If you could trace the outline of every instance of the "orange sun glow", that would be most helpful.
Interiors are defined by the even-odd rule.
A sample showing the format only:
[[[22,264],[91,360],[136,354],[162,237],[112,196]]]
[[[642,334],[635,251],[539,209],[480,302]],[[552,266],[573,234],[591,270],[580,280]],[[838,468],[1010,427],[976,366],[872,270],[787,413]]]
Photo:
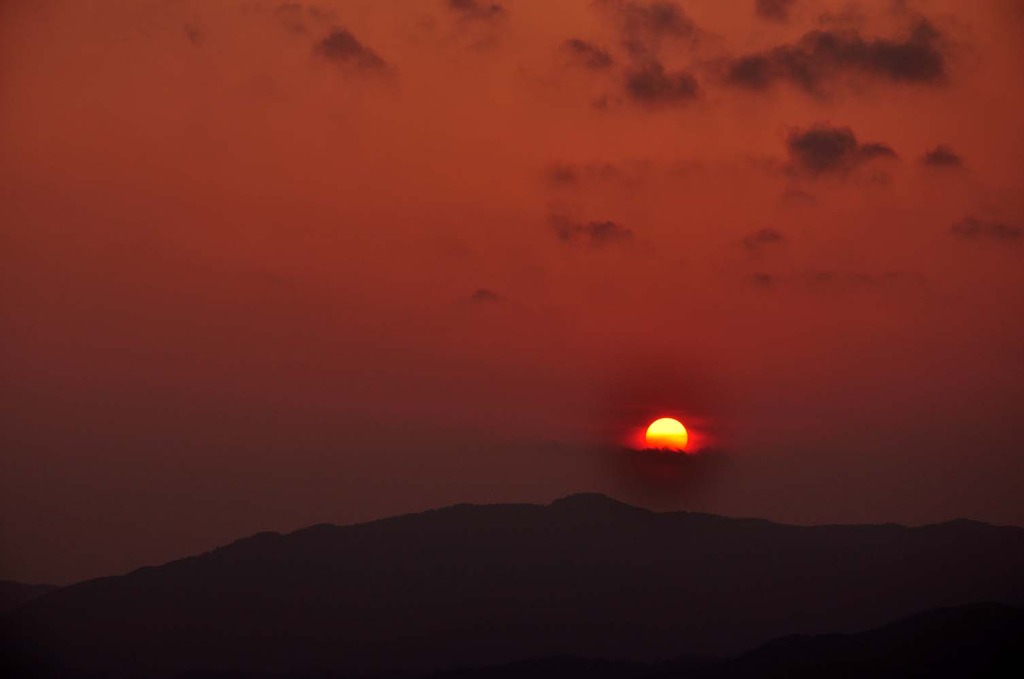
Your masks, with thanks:
[[[665,449],[680,452],[684,451],[688,441],[688,433],[681,422],[673,418],[659,418],[651,423],[647,429],[645,438],[646,444],[649,448]]]

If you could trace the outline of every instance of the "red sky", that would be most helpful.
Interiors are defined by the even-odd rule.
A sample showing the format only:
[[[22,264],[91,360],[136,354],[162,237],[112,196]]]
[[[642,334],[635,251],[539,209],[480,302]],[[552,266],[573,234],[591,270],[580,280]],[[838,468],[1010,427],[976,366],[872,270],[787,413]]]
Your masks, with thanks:
[[[1018,0],[899,2],[564,0],[109,1],[31,0],[0,7],[0,298],[3,455],[0,459],[0,577],[61,583],[161,562],[261,530],[289,530],[320,522],[349,522],[458,502],[544,501],[576,491],[602,491],[642,504],[802,522],[933,522],[961,516],[1024,525],[1024,138],[1021,128],[1024,4]],[[664,413],[681,416],[714,464],[676,483],[651,487],[610,452],[628,430]]]

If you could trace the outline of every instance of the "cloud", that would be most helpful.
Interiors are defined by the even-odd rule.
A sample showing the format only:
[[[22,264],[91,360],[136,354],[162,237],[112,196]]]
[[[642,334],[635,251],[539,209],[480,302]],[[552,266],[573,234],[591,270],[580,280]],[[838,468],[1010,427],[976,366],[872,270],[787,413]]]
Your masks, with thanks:
[[[764,51],[742,56],[727,62],[725,79],[728,84],[751,90],[764,90],[780,81],[790,82],[810,94],[823,95],[824,84],[848,74],[861,74],[895,83],[938,84],[946,80],[947,72],[946,59],[941,47],[941,35],[923,18],[914,27],[906,38],[901,40],[884,38],[865,39],[855,30],[817,30],[807,33],[794,44],[780,46]]]
[[[479,288],[470,295],[470,301],[474,303],[487,304],[494,304],[499,302],[502,300],[501,296],[491,290],[483,288]]]
[[[788,20],[791,8],[796,0],[755,0],[755,10],[758,16],[764,19],[781,22]]]
[[[617,28],[631,63],[625,72],[624,87],[626,96],[631,100],[648,105],[658,105],[683,103],[697,98],[699,87],[696,78],[687,70],[667,70],[660,57],[661,47],[667,42],[694,43],[702,32],[678,4],[669,0],[594,0],[594,4],[609,16]],[[607,96],[598,103],[598,108],[607,108]]]
[[[563,164],[556,164],[549,167],[546,172],[546,178],[549,183],[556,186],[568,186],[576,184],[579,179],[579,172],[575,166]]]
[[[204,33],[198,25],[193,23],[185,24],[184,31],[185,35],[191,44],[197,46],[201,46],[205,39]]]
[[[627,242],[633,239],[633,231],[612,221],[575,222],[561,215],[555,215],[551,220],[558,238],[563,242],[584,244],[594,247],[603,247]]]
[[[347,29],[336,27],[314,47],[315,53],[326,59],[340,63],[351,64],[363,69],[373,70],[386,68],[387,64],[378,54],[358,41]]]
[[[805,206],[817,204],[817,199],[811,194],[806,191],[793,187],[789,187],[780,195],[780,201],[784,204],[790,206]]]
[[[625,84],[627,94],[634,100],[641,103],[651,105],[678,104],[686,103],[697,98],[700,90],[698,83],[692,74],[684,70],[669,72],[658,62],[649,62],[627,70]]]
[[[583,182],[613,182],[620,181],[634,185],[639,179],[638,175],[642,169],[642,165],[638,168],[633,168],[629,171],[611,163],[593,163],[578,165],[563,163],[557,163],[549,166],[546,171],[545,176],[548,183],[556,187],[568,187],[577,185]]]
[[[607,69],[614,65],[614,60],[608,51],[590,42],[579,39],[569,39],[564,44],[564,48],[573,58],[579,64],[589,69],[596,70],[602,70]]]
[[[652,0],[648,2],[642,2],[638,0],[599,0],[599,4],[605,6],[618,16],[624,31],[633,33],[640,32],[649,34],[689,39],[693,38],[698,32],[696,25],[686,14],[680,6],[670,0]]]
[[[287,29],[297,33],[305,33],[307,29],[305,21],[304,9],[301,3],[297,2],[284,2],[275,9],[274,13],[280,23]]]
[[[874,142],[861,145],[859,150],[862,158],[869,159],[883,157],[896,158],[897,154],[892,148],[885,144]]]
[[[891,147],[880,143],[859,143],[850,127],[831,127],[827,125],[818,125],[805,130],[797,130],[791,133],[787,139],[787,145],[790,158],[790,169],[808,175],[815,176],[846,173],[864,163],[877,158],[896,158],[897,154]]]
[[[750,275],[747,280],[756,287],[763,289],[780,289],[799,290],[818,293],[843,293],[891,290],[898,291],[920,290],[927,285],[927,279],[919,273],[903,271],[864,272],[820,269],[810,269],[803,271],[784,275],[762,272],[756,272]]]
[[[1024,230],[1020,227],[1001,222],[985,220],[973,217],[965,217],[951,226],[951,232],[954,237],[967,241],[994,241],[1008,243],[1021,243],[1024,238]]]
[[[500,3],[477,0],[447,0],[447,6],[462,18],[470,20],[492,20],[499,19],[505,16],[505,9]]]
[[[926,165],[936,167],[953,167],[958,168],[963,167],[963,163],[962,158],[946,145],[939,145],[925,153],[921,160]]]
[[[766,246],[779,245],[785,243],[786,239],[780,231],[772,228],[762,228],[747,235],[743,240],[744,247],[751,251],[758,251]]]
[[[274,13],[279,22],[287,29],[297,33],[306,33],[308,29],[307,20],[322,24],[333,20],[335,16],[334,11],[312,4],[304,4],[300,2],[289,0],[277,6]]]
[[[918,273],[902,271],[888,271],[877,273],[823,270],[810,270],[803,273],[797,280],[812,290],[847,291],[890,288],[904,288],[921,286],[926,282],[924,277]]]
[[[690,42],[695,41],[700,33],[699,29],[679,5],[668,0],[654,0],[647,2],[636,0],[597,0],[597,5],[605,9],[616,21],[627,50],[634,56],[649,56],[656,53],[664,40]]]

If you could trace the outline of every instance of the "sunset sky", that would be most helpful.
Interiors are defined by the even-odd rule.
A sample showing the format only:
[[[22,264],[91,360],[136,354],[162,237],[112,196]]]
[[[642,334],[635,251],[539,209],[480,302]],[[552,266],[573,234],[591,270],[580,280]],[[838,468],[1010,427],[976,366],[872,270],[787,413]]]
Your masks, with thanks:
[[[936,522],[958,517],[1024,525],[1024,3],[1019,0],[678,0],[104,0],[22,0],[0,4],[0,577],[59,584],[168,561],[262,530],[292,530],[319,522],[347,523],[460,502],[544,502],[575,491],[598,491],[657,509],[684,509],[796,522]],[[697,454],[674,483],[655,483],[621,464],[629,433],[666,414],[684,421]]]

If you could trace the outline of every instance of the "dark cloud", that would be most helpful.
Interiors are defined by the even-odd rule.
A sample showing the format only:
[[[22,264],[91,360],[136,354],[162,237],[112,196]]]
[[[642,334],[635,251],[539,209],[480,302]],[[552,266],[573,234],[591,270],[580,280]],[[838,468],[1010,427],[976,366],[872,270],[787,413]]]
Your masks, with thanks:
[[[860,156],[865,159],[879,158],[881,157],[896,158],[897,154],[890,146],[880,143],[875,142],[864,144],[860,146]]]
[[[947,69],[939,33],[926,21],[920,20],[904,40],[882,38],[866,39],[854,30],[816,30],[806,34],[794,44],[781,46],[765,51],[739,57],[729,62],[726,68],[726,81],[736,86],[754,90],[763,90],[780,81],[787,81],[812,94],[822,95],[826,82],[851,73],[857,73],[898,83],[937,84],[945,81]]]
[[[764,19],[775,21],[784,21],[788,20],[790,11],[795,0],[755,0],[755,10],[758,16]]]
[[[299,33],[305,33],[307,29],[305,18],[305,11],[303,5],[298,2],[284,2],[275,9],[274,13],[279,22],[289,30]]]
[[[627,93],[634,101],[650,105],[675,104],[686,103],[698,97],[700,87],[693,75],[684,70],[669,72],[658,62],[649,62],[627,70],[625,84]]]
[[[918,273],[901,271],[888,271],[877,273],[822,270],[808,270],[798,277],[798,281],[802,283],[810,289],[832,291],[847,291],[892,288],[903,288],[919,286],[925,283],[924,277]]]
[[[790,187],[783,192],[780,197],[781,202],[790,206],[803,206],[816,204],[817,200],[814,195],[798,188]]]
[[[314,5],[306,5],[306,12],[308,16],[317,21],[324,21],[333,20],[336,16],[336,12],[332,9]]]
[[[313,4],[305,4],[295,1],[288,1],[282,3],[275,8],[274,13],[279,22],[286,28],[297,33],[306,33],[308,29],[307,21],[316,24],[324,24],[334,20],[335,14],[333,10]]]
[[[627,30],[645,32],[655,35],[691,39],[697,35],[697,27],[678,4],[667,0],[654,0],[650,2],[639,2],[635,0],[627,0],[612,3],[622,14]]]
[[[546,178],[549,183],[556,186],[567,186],[576,184],[579,179],[579,174],[576,168],[572,165],[556,164],[548,168],[546,172]]]
[[[473,292],[469,299],[474,303],[487,304],[493,304],[501,301],[502,297],[489,289],[481,288]]]
[[[939,145],[927,152],[922,158],[922,162],[927,165],[935,167],[963,167],[963,163],[962,158],[946,145]]]
[[[607,69],[614,65],[614,60],[609,52],[590,42],[579,39],[569,39],[564,44],[564,48],[573,58],[578,63],[587,68],[595,70],[600,70]]]
[[[595,163],[580,165],[558,163],[548,167],[545,175],[548,183],[557,187],[567,187],[576,185],[584,181],[602,181],[606,182],[613,181],[622,181],[634,184],[638,179],[635,172],[629,173],[615,165],[610,163]]]
[[[819,293],[840,293],[882,291],[887,290],[918,290],[927,285],[927,280],[920,273],[902,271],[866,272],[814,269],[783,275],[760,272],[753,273],[748,279],[754,286],[764,289],[778,289],[801,290]]]
[[[628,242],[634,237],[631,229],[624,227],[612,221],[575,222],[563,216],[557,215],[551,219],[552,224],[559,239],[566,243],[580,243],[589,245],[593,247],[601,247]]]
[[[184,26],[184,32],[186,37],[192,45],[200,46],[204,41],[205,37],[203,32],[198,25],[190,23]]]
[[[781,232],[772,228],[762,228],[747,235],[743,240],[743,244],[748,250],[757,251],[766,246],[777,245],[783,244],[786,240]]]
[[[967,217],[955,223],[951,228],[952,235],[960,240],[979,241],[994,241],[1008,243],[1021,243],[1024,238],[1024,228],[1000,222],[980,219],[973,217]]]
[[[821,12],[817,18],[817,24],[821,26],[831,26],[837,28],[844,28],[853,29],[863,27],[867,24],[868,20],[867,14],[862,6],[857,4],[850,3],[834,10],[826,10]],[[902,14],[907,17],[906,13],[894,11],[893,14]]]
[[[699,36],[699,29],[678,4],[667,0],[655,0],[647,2],[636,0],[597,0],[596,4],[606,10],[616,21],[624,43],[628,51],[635,56],[649,56],[655,54],[662,42],[666,40],[692,42]]]
[[[860,144],[849,127],[832,127],[825,125],[819,125],[806,130],[798,130],[791,133],[786,141],[790,158],[790,169],[813,176],[833,173],[838,174],[845,173],[870,160],[880,158],[894,158],[898,156],[891,147],[880,143]]]
[[[500,3],[477,0],[447,0],[446,5],[464,19],[477,20],[492,20],[504,17],[505,13],[505,9]]]
[[[605,11],[615,24],[629,57],[630,64],[625,73],[624,87],[627,98],[649,105],[657,105],[681,103],[697,98],[699,87],[697,81],[691,73],[685,70],[666,70],[660,55],[662,45],[667,42],[694,43],[700,35],[700,30],[679,5],[669,0],[594,0],[594,4]],[[600,108],[606,108],[608,101],[606,97]]]
[[[675,499],[683,495],[691,498],[712,488],[727,471],[734,461],[723,451],[709,445],[699,449],[688,450],[687,454],[682,455],[672,452],[653,449],[638,450],[631,447],[616,449],[604,449],[598,452],[606,459],[607,468],[614,483],[631,493],[641,493],[643,497],[662,501]]]
[[[378,54],[358,41],[348,30],[336,26],[330,33],[315,46],[314,50],[316,54],[329,60],[341,63],[351,64],[363,69],[381,69],[386,68],[387,64]]]

